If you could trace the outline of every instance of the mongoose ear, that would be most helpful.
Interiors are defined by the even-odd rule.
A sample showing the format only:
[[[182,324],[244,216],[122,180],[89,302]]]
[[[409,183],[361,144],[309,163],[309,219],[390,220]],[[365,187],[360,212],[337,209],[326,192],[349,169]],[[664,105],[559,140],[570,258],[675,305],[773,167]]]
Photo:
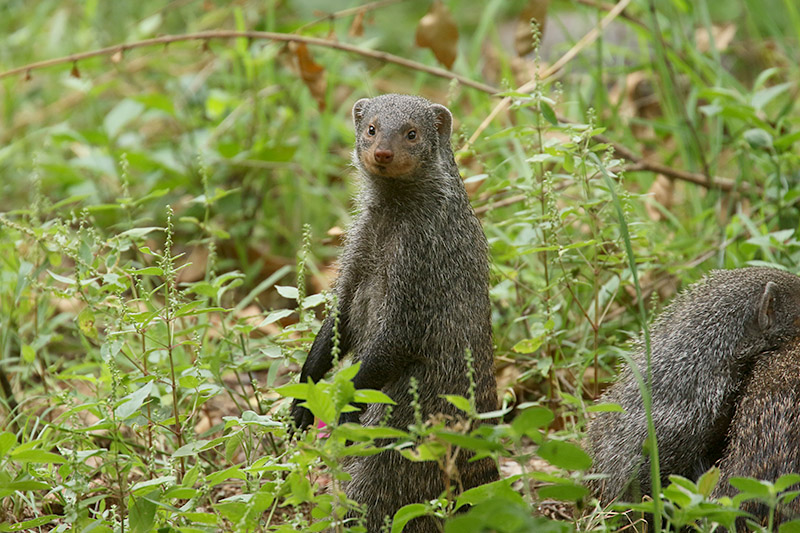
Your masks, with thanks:
[[[432,104],[430,108],[434,111],[435,117],[435,121],[434,123],[437,131],[441,137],[446,139],[449,144],[452,127],[452,115],[447,108],[439,104]]]
[[[365,98],[357,100],[354,105],[352,111],[353,120],[355,125],[358,126],[363,118],[366,109],[366,105],[369,99]]]
[[[778,289],[777,284],[771,281],[769,281],[766,285],[760,301],[758,313],[758,322],[759,326],[763,331],[769,328],[775,323],[775,300]]]

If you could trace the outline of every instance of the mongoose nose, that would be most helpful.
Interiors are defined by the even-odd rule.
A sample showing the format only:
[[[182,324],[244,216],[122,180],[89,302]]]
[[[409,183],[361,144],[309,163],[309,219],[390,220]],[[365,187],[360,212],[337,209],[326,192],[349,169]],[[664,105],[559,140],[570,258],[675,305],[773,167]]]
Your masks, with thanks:
[[[392,150],[386,149],[376,149],[374,153],[375,160],[379,164],[385,165],[390,163],[393,159],[394,154]]]

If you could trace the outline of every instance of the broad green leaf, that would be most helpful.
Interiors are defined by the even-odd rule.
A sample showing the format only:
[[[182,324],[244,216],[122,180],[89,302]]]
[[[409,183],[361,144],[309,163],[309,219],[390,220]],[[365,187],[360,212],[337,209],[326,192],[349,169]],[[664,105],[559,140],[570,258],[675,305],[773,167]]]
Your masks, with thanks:
[[[15,450],[10,453],[11,460],[22,463],[53,463],[58,464],[66,462],[66,459],[60,455],[47,451],[35,449],[18,451]]]
[[[204,449],[204,446],[210,441],[206,440],[198,440],[182,446],[173,452],[172,457],[182,457],[191,456],[195,455]]]
[[[767,149],[773,147],[773,140],[771,135],[765,130],[761,128],[752,128],[745,131],[743,135],[744,139],[749,143],[752,148],[759,149]]]
[[[793,485],[800,483],[800,474],[794,473],[790,474],[786,474],[781,476],[776,480],[774,484],[775,488],[778,492],[782,492],[788,489]]]
[[[439,395],[459,409],[463,411],[468,413],[472,411],[472,409],[469,400],[459,395]]]
[[[281,319],[291,315],[295,311],[287,309],[281,309],[283,310],[272,311],[259,323],[257,327],[260,328],[277,321]]]
[[[414,504],[409,504],[402,507],[395,513],[393,519],[391,533],[400,533],[408,522],[413,519],[419,517],[427,515],[427,508],[424,504],[416,503]]]
[[[21,349],[21,353],[23,360],[27,363],[33,363],[36,358],[36,353],[34,349],[31,345],[27,344],[23,344]]]
[[[287,299],[294,300],[298,298],[299,293],[296,287],[275,285],[277,292],[283,297]]]
[[[159,489],[148,494],[146,498],[132,496],[129,505],[129,517],[130,529],[132,533],[145,533],[149,532],[153,529],[156,510],[156,504],[149,499],[158,500],[160,493]]]
[[[571,470],[586,470],[591,466],[592,462],[591,458],[580,448],[574,444],[562,441],[548,440],[539,447],[537,454],[552,465]]]
[[[539,488],[537,490],[538,497],[542,499],[552,499],[562,501],[578,501],[588,494],[588,488],[572,483],[568,483],[566,484],[560,484],[546,485]]]
[[[139,482],[133,485],[130,490],[133,494],[138,495],[148,494],[152,492],[152,488],[157,487],[171,487],[176,481],[175,476],[162,476],[156,478]]]
[[[511,425],[513,430],[519,435],[528,434],[533,430],[547,427],[554,419],[554,415],[552,411],[545,407],[535,406],[526,409],[516,416]]]
[[[539,104],[542,115],[551,125],[558,126],[558,120],[555,113],[550,105],[549,105],[543,101],[540,101]]]
[[[770,491],[770,486],[764,482],[758,480],[745,477],[732,477],[729,481],[730,484],[741,492],[747,493],[764,498],[768,498],[771,496]]]
[[[115,416],[119,419],[123,421],[138,411],[146,399],[149,398],[154,386],[154,382],[150,381],[141,386],[139,389],[121,399],[122,403],[117,406],[115,410]]]
[[[499,451],[504,449],[501,444],[487,440],[459,433],[440,431],[436,433],[440,439],[460,447],[475,451]]]
[[[697,489],[700,494],[707,498],[710,497],[712,491],[717,484],[720,476],[720,468],[715,466],[711,468],[700,477],[697,482]]]
[[[367,389],[357,389],[354,394],[354,401],[361,403],[373,403],[390,404],[395,405],[396,403],[392,398],[379,390]]]
[[[12,432],[5,431],[0,434],[0,457],[2,457],[17,443],[16,437]]]
[[[109,138],[113,138],[117,136],[120,131],[129,123],[140,115],[144,109],[144,105],[136,101],[129,99],[124,99],[115,106],[106,116],[103,122],[104,128]]]
[[[5,522],[0,525],[0,531],[8,532],[27,531],[31,531],[42,526],[48,525],[50,523],[64,518],[58,515],[45,515],[33,519],[12,524]]]
[[[623,408],[619,404],[615,403],[601,403],[586,407],[587,412],[625,412]]]

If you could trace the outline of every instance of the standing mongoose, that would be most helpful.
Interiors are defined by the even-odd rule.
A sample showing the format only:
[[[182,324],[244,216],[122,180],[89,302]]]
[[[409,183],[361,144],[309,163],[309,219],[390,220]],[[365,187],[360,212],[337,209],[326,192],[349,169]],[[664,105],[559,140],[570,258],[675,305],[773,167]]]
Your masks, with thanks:
[[[737,398],[758,355],[781,346],[800,335],[800,277],[774,268],[753,267],[740,269],[715,271],[675,299],[657,319],[651,329],[652,411],[656,434],[662,484],[671,473],[695,479],[721,457],[727,431]],[[589,483],[601,502],[606,503],[618,497],[628,500],[639,494],[649,494],[651,489],[650,463],[642,448],[647,436],[647,422],[639,388],[630,367],[625,365],[617,382],[602,396],[601,401],[619,404],[625,412],[603,412],[590,422],[588,429],[590,451],[594,461],[593,472],[606,475]],[[640,342],[632,357],[640,372],[647,382],[646,354]]]
[[[736,476],[745,476],[774,482],[783,474],[800,473],[800,342],[793,342],[774,352],[769,352],[761,356],[754,366],[752,376],[744,389],[731,422],[729,433],[729,442],[720,464],[720,480],[712,496],[734,496],[739,492],[727,482],[730,478]],[[775,527],[784,521],[800,518],[800,499],[794,499],[791,503],[777,507],[774,521]],[[742,509],[754,515],[763,525],[767,525],[768,507],[756,501],[749,501],[743,504]],[[743,520],[738,528],[745,531]]]
[[[488,287],[488,245],[480,224],[469,203],[450,145],[452,117],[448,109],[419,97],[391,94],[357,101],[353,107],[356,141],[353,162],[362,178],[357,217],[347,234],[335,291],[337,304],[339,345],[342,354],[351,353],[362,364],[353,381],[356,388],[380,389],[395,401],[388,424],[404,430],[416,420],[408,380],[417,378],[422,420],[438,413],[455,418],[465,415],[440,395],[453,394],[467,396],[470,385],[466,357],[471,352],[475,384],[475,402],[478,413],[497,409]],[[353,478],[344,486],[348,497],[367,507],[366,523],[369,533],[379,532],[387,514],[391,518],[402,505],[437,499],[448,485],[459,491],[498,479],[497,468],[490,458],[468,463],[472,455],[464,451],[458,454],[457,471],[448,481],[436,462],[409,462],[396,452],[390,450],[376,455],[355,458],[345,467]],[[333,316],[327,316],[301,370],[300,382],[317,381],[332,367]],[[360,414],[360,423],[376,426],[384,417],[384,404],[370,404]],[[441,524],[430,518],[417,518],[406,525],[405,532],[438,532]],[[298,429],[314,422],[311,413],[294,401],[291,411]]]

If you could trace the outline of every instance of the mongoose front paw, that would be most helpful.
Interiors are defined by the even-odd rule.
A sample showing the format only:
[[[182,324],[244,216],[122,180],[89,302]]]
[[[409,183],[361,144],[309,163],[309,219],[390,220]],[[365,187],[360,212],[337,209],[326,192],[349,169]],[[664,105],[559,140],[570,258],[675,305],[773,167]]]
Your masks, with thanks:
[[[360,414],[361,416],[363,406],[357,403],[356,407],[359,407],[359,410],[342,413],[340,416],[339,423],[342,424],[347,423],[351,423],[360,424]]]
[[[314,415],[306,408],[300,406],[301,400],[295,399],[292,404],[290,413],[294,421],[295,426],[298,431],[302,431],[314,423]]]

